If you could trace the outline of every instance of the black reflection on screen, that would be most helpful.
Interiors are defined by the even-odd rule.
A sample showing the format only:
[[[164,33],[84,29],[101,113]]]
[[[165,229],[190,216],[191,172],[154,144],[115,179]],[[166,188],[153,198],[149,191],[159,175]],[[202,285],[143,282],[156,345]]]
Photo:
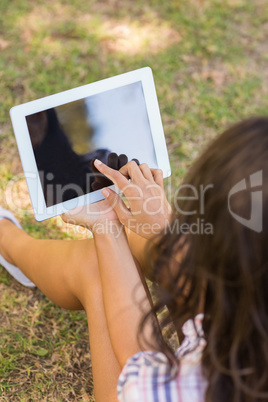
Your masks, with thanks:
[[[74,151],[71,143],[63,129],[60,123],[55,109],[50,109],[26,117],[28,127],[38,170],[46,204],[48,207],[77,197],[99,189],[105,186],[107,182],[100,179],[97,172],[92,163],[96,158],[106,163],[108,162],[108,155],[112,152],[107,149],[99,149],[80,155]]]

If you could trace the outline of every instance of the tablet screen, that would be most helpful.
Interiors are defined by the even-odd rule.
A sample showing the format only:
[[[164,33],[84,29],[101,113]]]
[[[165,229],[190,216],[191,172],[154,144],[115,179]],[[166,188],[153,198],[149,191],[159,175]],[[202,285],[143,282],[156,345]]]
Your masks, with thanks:
[[[99,189],[111,184],[97,173],[91,161],[97,158],[111,165],[111,167],[118,168],[128,160],[136,159],[141,163],[145,162],[152,168],[157,168],[157,163],[142,85],[141,81],[100,93],[50,109],[26,116],[26,120],[42,187],[47,207],[66,201]]]

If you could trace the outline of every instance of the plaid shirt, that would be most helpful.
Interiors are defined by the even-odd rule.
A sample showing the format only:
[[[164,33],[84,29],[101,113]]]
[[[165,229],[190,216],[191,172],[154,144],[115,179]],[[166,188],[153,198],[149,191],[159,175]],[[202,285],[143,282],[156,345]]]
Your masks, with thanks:
[[[119,378],[117,390],[119,402],[203,402],[206,389],[207,383],[202,374],[201,359],[203,350],[206,344],[203,338],[202,326],[203,314],[199,314],[194,318],[196,331],[192,320],[188,320],[184,325],[182,329],[185,337],[181,345],[175,353],[180,362],[178,374],[174,379],[167,381],[172,374],[166,356],[160,352],[141,351],[129,359],[123,369]],[[196,330],[200,336],[197,336]]]

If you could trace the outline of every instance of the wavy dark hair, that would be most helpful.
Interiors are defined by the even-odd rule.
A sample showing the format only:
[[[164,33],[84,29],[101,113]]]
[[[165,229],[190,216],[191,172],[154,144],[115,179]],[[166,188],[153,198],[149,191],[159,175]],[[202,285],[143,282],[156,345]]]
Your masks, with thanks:
[[[174,200],[174,210],[171,222],[162,234],[151,242],[147,254],[150,258],[147,263],[151,271],[152,279],[158,283],[160,292],[151,313],[158,313],[167,305],[171,316],[165,318],[163,325],[167,325],[172,321],[178,331],[186,320],[196,315],[203,295],[203,330],[207,345],[204,351],[202,361],[203,374],[208,381],[208,386],[205,398],[205,402],[241,402],[268,401],[268,188],[267,184],[268,170],[268,118],[260,117],[246,120],[231,127],[215,139],[192,166]],[[160,348],[167,356],[170,362],[174,362],[174,356],[159,336]],[[151,316],[147,315],[142,323],[141,328]],[[238,216],[245,219],[241,224]]]

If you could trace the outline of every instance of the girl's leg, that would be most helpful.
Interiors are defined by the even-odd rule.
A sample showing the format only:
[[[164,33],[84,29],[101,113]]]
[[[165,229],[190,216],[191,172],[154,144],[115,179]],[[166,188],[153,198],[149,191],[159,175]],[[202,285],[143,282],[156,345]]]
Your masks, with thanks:
[[[82,309],[85,302],[83,298],[88,282],[92,281],[98,273],[98,262],[93,239],[79,240],[41,240],[32,238],[7,219],[0,220],[0,252],[2,256],[14,265],[19,267],[26,276],[37,285],[38,288],[51,300],[56,304],[67,309]],[[144,264],[143,251],[147,241],[131,231],[127,231],[130,247],[134,256],[142,268]],[[84,271],[82,276],[80,270]]]
[[[83,290],[84,284],[81,280],[80,275],[84,266],[84,271],[83,275],[89,275],[88,280],[94,279],[94,275],[97,270],[97,261],[94,247],[94,243],[89,240],[70,241],[58,240],[38,240],[31,237],[8,220],[4,219],[0,221],[0,252],[7,261],[19,267],[24,274],[51,300],[58,305],[67,309],[83,309],[83,300],[80,300],[76,295],[78,288],[82,287],[81,294],[83,295]]]
[[[0,221],[0,253],[11,263],[19,267],[26,276],[35,283],[42,292],[51,300],[60,306],[69,309],[85,309],[88,321],[95,396],[97,401],[105,402],[116,401],[116,386],[121,368],[114,354],[110,341],[105,314],[97,258],[93,239],[68,241],[60,240],[38,240],[32,238],[8,220],[4,219]],[[132,244],[135,249],[135,258],[141,260],[138,249],[143,250],[143,242],[137,237],[138,244],[134,245],[136,240],[132,240]]]
[[[105,317],[97,259],[93,239],[72,241],[50,240],[38,240],[32,238],[8,220],[1,220],[0,225],[0,253],[10,262],[20,268],[25,275],[30,278],[48,298],[60,306],[69,309],[85,309],[87,315],[95,396],[96,401],[105,402],[116,401],[116,387],[121,368],[115,356],[111,345]]]

